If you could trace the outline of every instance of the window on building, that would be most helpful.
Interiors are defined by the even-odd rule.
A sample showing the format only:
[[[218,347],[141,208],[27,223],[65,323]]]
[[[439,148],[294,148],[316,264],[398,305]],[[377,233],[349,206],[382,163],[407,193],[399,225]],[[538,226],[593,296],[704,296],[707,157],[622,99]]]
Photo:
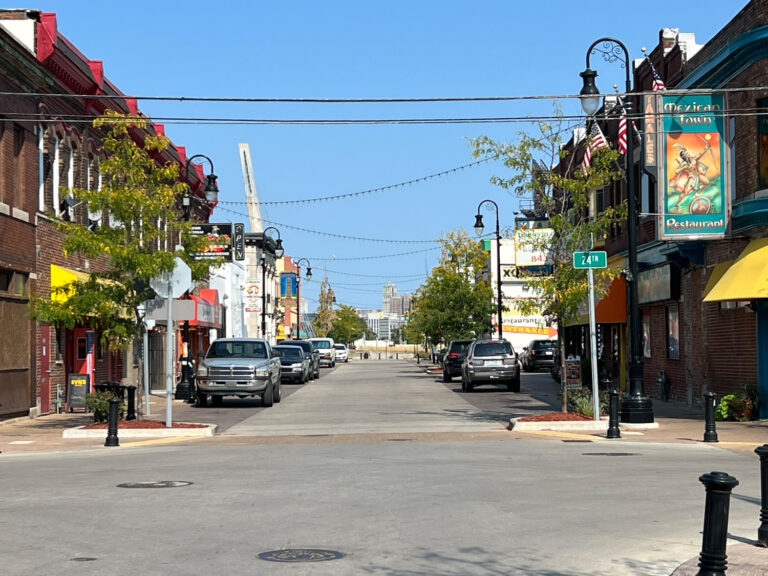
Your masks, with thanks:
[[[642,171],[641,178],[641,206],[640,208],[642,215],[652,215],[656,213],[656,181],[648,174]]]
[[[642,317],[642,342],[643,354],[644,358],[651,358],[651,328],[650,315],[648,311],[644,311]]]
[[[763,98],[758,100],[757,105],[758,112],[756,115],[758,139],[758,185],[759,189],[768,189],[768,98]]]
[[[25,130],[20,126],[14,126],[13,137],[13,165],[12,169],[13,173],[13,205],[18,208],[23,208],[24,204],[24,163],[23,152],[25,136]]]
[[[28,274],[8,269],[0,268],[0,292],[22,297],[26,297],[28,294]]]
[[[667,359],[680,360],[679,326],[679,310],[677,304],[671,304],[666,307],[667,348]]]

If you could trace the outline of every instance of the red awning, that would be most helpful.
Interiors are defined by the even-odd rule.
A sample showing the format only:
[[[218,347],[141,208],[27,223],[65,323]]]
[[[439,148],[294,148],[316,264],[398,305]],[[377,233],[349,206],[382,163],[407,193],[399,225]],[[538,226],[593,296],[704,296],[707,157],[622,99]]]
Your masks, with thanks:
[[[190,299],[195,302],[195,318],[189,321],[190,326],[196,326],[212,328],[221,328],[221,309],[218,298],[218,291],[214,289],[203,289],[200,296],[190,295]]]

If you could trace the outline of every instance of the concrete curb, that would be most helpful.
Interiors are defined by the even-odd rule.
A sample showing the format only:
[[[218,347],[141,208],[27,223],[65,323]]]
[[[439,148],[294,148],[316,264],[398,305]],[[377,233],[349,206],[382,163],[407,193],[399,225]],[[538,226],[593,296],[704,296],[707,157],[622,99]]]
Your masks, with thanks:
[[[592,420],[586,421],[521,421],[517,418],[511,418],[508,429],[518,431],[538,431],[545,430],[568,431],[607,431],[608,424],[605,420],[596,421]]]
[[[604,418],[598,421],[591,420],[587,421],[521,421],[517,418],[511,418],[509,424],[509,429],[519,431],[539,431],[543,430],[566,431],[607,431],[608,425],[608,420]],[[619,428],[625,431],[655,429],[659,428],[658,422],[643,424],[620,423]]]
[[[183,437],[213,437],[218,427],[216,424],[207,424],[203,427],[189,428],[118,428],[118,438],[160,438]],[[102,428],[98,429],[88,429],[83,426],[67,429],[62,432],[62,438],[68,439],[97,438],[105,438],[107,434],[107,429]]]

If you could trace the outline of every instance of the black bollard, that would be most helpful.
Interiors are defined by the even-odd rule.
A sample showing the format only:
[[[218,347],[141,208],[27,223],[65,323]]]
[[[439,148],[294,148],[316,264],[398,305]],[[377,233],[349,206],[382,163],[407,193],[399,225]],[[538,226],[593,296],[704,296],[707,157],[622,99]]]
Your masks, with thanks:
[[[710,391],[703,394],[705,411],[705,425],[704,442],[718,442],[718,436],[716,431],[715,416],[715,407],[716,401],[715,394]]]
[[[130,421],[136,419],[135,407],[135,403],[136,385],[131,385],[126,387],[127,393],[127,409],[126,420]]]
[[[754,452],[758,454],[760,460],[761,488],[761,505],[760,516],[761,524],[758,530],[758,541],[763,547],[768,547],[768,443],[756,448]]]
[[[609,418],[607,433],[607,438],[611,439],[621,437],[619,426],[619,391],[615,388],[610,389]]]
[[[726,547],[729,512],[730,497],[732,489],[740,483],[737,479],[724,472],[713,472],[702,475],[699,479],[706,487],[706,496],[702,546],[698,565],[700,569],[696,576],[725,576],[727,565]]]
[[[108,432],[105,443],[105,446],[119,446],[118,431],[118,411],[121,400],[116,397],[109,398],[108,428]]]

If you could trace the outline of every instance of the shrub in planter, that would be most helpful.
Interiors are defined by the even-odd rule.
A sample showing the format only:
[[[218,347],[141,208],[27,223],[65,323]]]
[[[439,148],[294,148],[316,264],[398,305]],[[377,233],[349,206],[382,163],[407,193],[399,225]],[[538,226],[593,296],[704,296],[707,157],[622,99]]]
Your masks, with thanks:
[[[568,410],[588,416],[593,418],[593,409],[592,392],[590,388],[586,387],[575,389],[571,389],[567,391]],[[601,415],[607,413],[610,399],[609,392],[604,390],[599,392],[599,407]]]
[[[741,422],[753,420],[756,416],[756,389],[753,391],[748,387],[745,391],[724,396],[720,400],[715,409],[715,419],[721,421],[739,421]]]
[[[85,401],[85,405],[87,409],[93,412],[95,423],[107,423],[109,415],[109,400],[115,395],[111,392],[106,391],[102,392],[96,392],[92,394],[86,394]],[[118,407],[118,419],[124,419],[124,405],[122,401]]]

